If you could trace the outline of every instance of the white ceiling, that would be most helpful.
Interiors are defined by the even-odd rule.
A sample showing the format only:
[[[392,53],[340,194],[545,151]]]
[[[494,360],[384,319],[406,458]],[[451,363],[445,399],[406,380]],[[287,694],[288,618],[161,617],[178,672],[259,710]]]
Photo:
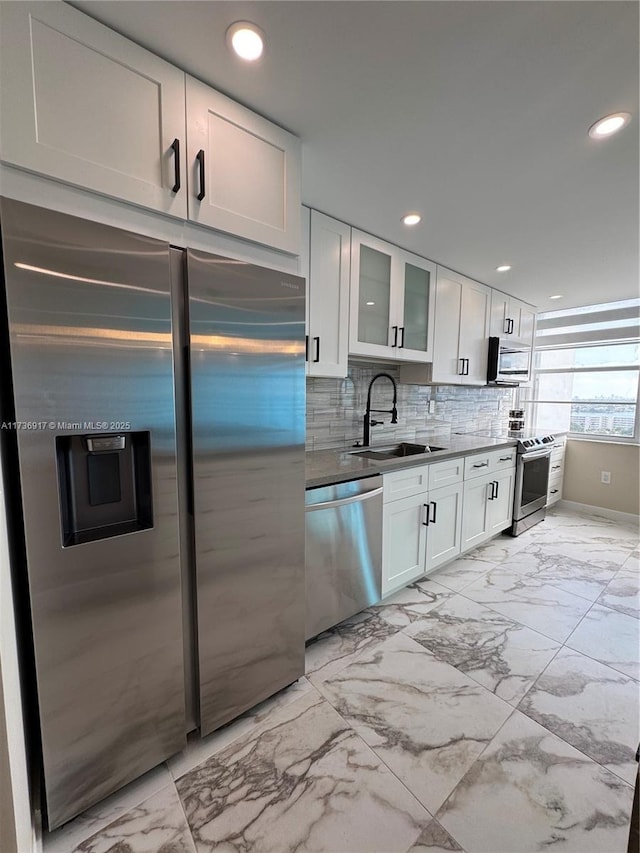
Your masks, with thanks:
[[[291,2],[150,2],[83,0],[72,4],[301,137],[303,144],[303,201],[311,206],[549,310],[638,296],[638,196],[639,188],[638,95],[638,3],[613,0],[459,0]],[[240,19],[255,21],[267,34],[268,50],[258,66],[248,66],[231,57],[223,40],[228,24]],[[597,143],[587,136],[587,128],[599,117],[620,109],[632,112],[632,123],[617,136]],[[424,221],[412,231],[401,224],[400,216],[411,209],[421,211]],[[512,263],[512,272],[499,275],[494,268],[501,263]],[[549,302],[548,296],[559,293],[565,299]]]

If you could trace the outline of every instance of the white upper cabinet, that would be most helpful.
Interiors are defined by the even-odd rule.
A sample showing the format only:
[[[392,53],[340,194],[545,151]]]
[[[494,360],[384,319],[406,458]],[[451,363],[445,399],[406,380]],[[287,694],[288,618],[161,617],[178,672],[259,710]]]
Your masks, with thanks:
[[[191,77],[186,77],[187,159],[190,184],[188,208],[190,220],[291,253],[297,254],[300,247],[300,143],[296,137]]]
[[[57,2],[25,3],[0,3],[0,61],[1,99],[0,158],[7,163],[133,203],[184,218],[188,214],[185,166],[184,83],[183,72],[66,4]]]
[[[296,137],[236,103],[63,2],[0,3],[0,159],[6,163],[121,200],[205,225],[295,255],[300,249],[300,143]]]
[[[349,310],[350,226],[315,211],[303,208],[303,228],[308,221],[308,231],[303,235],[302,246],[308,246],[308,268],[300,273],[308,278],[307,297],[307,374],[313,376],[336,377],[346,377],[348,370],[348,326]]]
[[[437,271],[436,291],[434,351],[431,381],[450,384],[486,385],[490,304],[491,289],[459,274],[438,266]]]
[[[436,266],[431,262],[353,228],[351,244],[351,279],[349,352],[354,355],[417,362],[430,362],[433,356],[434,281]]]
[[[490,335],[532,346],[535,326],[536,311],[534,307],[499,291],[492,290]]]

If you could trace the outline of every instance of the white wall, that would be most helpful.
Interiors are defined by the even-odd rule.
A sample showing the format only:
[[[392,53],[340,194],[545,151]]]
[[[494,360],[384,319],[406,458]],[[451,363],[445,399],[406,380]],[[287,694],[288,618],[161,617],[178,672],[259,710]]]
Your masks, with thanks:
[[[640,447],[636,445],[576,439],[567,441],[563,490],[563,499],[602,508],[636,515],[640,514]],[[601,471],[608,471],[611,475],[611,485],[606,485],[601,482]]]

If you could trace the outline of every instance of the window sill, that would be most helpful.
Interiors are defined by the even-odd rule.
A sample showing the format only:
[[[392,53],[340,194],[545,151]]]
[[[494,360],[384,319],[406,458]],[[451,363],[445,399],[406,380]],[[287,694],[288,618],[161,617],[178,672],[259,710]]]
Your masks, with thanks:
[[[624,446],[640,446],[640,442],[634,438],[623,438],[618,436],[614,437],[598,436],[590,436],[579,434],[566,433],[567,440],[585,442],[599,443],[611,445],[612,444]]]

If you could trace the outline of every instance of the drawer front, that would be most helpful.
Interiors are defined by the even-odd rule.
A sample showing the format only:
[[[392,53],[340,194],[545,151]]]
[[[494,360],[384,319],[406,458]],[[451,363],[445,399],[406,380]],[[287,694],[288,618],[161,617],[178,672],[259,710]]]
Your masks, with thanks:
[[[555,477],[563,478],[564,468],[564,459],[562,456],[553,458],[555,457],[552,455],[550,460],[550,464],[549,473],[550,480]]]
[[[467,480],[482,476],[490,473],[492,469],[492,462],[493,452],[483,452],[485,453],[476,454],[465,457],[464,462],[464,479]]]
[[[428,486],[430,490],[444,486],[454,484],[462,481],[464,473],[464,457],[458,457],[429,465]]]
[[[566,445],[566,437],[562,437],[560,438],[556,438],[551,446],[552,456],[557,455],[563,455]]]
[[[492,454],[492,471],[503,471],[515,467],[516,461],[516,447],[511,447],[501,451],[497,451]]]
[[[422,465],[388,473],[383,475],[383,499],[385,503],[427,492],[428,488],[428,465]]]
[[[562,498],[563,476],[562,472],[550,477],[548,486],[547,499],[547,506],[550,506]]]

